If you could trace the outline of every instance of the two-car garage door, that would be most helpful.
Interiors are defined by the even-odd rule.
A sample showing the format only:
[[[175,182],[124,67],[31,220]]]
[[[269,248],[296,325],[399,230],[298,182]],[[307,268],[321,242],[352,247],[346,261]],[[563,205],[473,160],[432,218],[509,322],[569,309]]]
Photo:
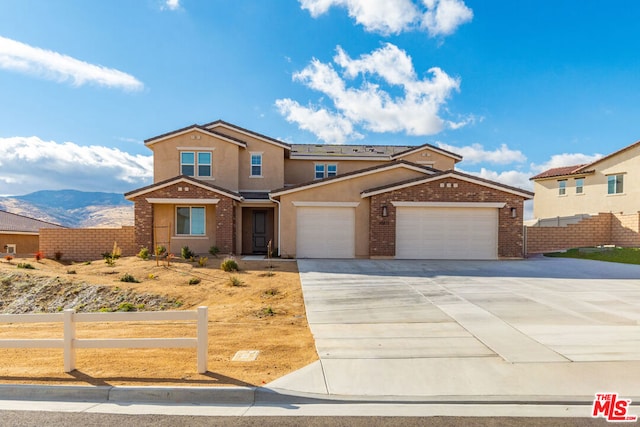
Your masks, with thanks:
[[[413,206],[396,206],[396,258],[404,259],[497,259],[498,209],[494,207],[435,207]]]

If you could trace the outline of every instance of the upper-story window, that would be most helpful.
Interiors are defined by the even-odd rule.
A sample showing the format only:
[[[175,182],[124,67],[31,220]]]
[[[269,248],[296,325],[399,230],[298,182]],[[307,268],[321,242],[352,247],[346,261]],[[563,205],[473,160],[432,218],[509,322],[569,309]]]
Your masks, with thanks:
[[[211,152],[197,152],[185,151],[180,153],[180,170],[182,175],[202,177],[212,177],[212,159]]]
[[[584,178],[576,178],[575,181],[575,190],[576,194],[583,194],[584,190]]]
[[[315,179],[321,179],[327,177],[332,177],[337,175],[337,164],[329,164],[315,163],[315,173],[314,175]]]
[[[624,192],[623,182],[624,174],[617,174],[615,175],[611,175],[607,176],[607,194],[620,194]]]
[[[250,176],[253,177],[262,177],[262,153],[251,153],[251,172]]]
[[[204,235],[206,230],[205,221],[205,207],[196,207],[182,206],[176,208],[176,235]]]
[[[561,195],[561,196],[566,194],[566,185],[567,181],[565,180],[559,180],[558,183],[558,194]]]

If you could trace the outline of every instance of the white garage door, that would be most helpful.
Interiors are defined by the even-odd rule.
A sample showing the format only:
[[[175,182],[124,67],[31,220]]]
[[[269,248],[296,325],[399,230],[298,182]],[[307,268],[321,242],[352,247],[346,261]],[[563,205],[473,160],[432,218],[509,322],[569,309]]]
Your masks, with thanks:
[[[498,209],[494,208],[430,207],[397,207],[396,216],[396,258],[408,259],[497,259]]]
[[[297,240],[296,257],[301,258],[353,258],[355,254],[355,209],[351,207],[297,207]]]

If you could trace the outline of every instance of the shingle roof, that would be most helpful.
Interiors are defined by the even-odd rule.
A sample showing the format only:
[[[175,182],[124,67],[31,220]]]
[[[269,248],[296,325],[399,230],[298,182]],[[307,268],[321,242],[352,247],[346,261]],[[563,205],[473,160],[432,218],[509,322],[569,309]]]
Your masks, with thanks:
[[[63,226],[13,213],[0,210],[0,232],[9,232],[38,233],[39,229],[44,228],[65,228]]]

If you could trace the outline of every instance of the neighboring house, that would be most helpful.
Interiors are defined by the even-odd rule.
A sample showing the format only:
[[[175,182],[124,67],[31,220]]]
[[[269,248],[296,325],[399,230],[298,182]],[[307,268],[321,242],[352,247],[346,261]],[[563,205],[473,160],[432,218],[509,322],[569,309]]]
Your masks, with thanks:
[[[454,171],[455,164],[462,160],[461,156],[428,144],[416,147],[398,146],[289,144],[222,121],[217,121],[204,125],[194,125],[145,140],[154,155],[154,184],[124,194],[135,203],[136,244],[140,247],[167,245],[171,252],[179,254],[181,247],[187,246],[196,253],[205,253],[214,245],[223,253],[244,254],[265,254],[270,241],[282,257],[336,258],[487,259],[523,256],[523,202],[534,195],[530,192]]]
[[[0,252],[7,254],[32,254],[39,250],[39,235],[40,229],[47,228],[64,228],[62,226],[16,214],[0,210]]]
[[[605,213],[630,214],[636,214],[640,209],[640,142],[637,142],[591,163],[552,169],[543,172],[531,178],[534,183],[534,217],[541,220],[557,217],[567,217],[576,215]]]

